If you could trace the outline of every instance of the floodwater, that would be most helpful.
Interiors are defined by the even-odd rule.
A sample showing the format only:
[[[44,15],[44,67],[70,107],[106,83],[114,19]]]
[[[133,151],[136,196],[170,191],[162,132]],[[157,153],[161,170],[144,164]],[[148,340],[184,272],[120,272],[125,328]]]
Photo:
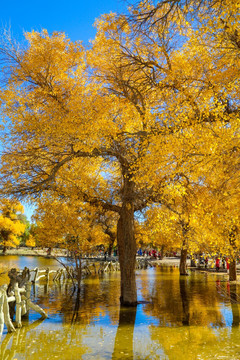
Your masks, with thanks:
[[[1,338],[0,349],[0,359],[9,360],[24,359],[39,360],[56,359],[65,360],[92,359],[96,360],[109,359],[139,360],[150,359],[190,360],[199,359],[240,359],[239,299],[239,284],[229,284],[226,276],[209,273],[192,272],[189,276],[180,278],[177,267],[160,267],[137,271],[137,279],[138,299],[141,303],[134,309],[120,309],[119,305],[120,283],[119,273],[111,273],[99,278],[94,276],[84,280],[78,302],[76,302],[77,294],[72,292],[72,283],[53,283],[51,280],[48,286],[42,281],[32,289],[32,301],[40,305],[48,313],[48,318],[40,321],[37,313],[30,312],[29,318],[24,320],[23,327],[12,334],[8,334],[5,327]],[[33,267],[38,266],[42,268],[59,266],[54,260],[41,257],[19,257],[7,256],[0,258],[1,268],[6,269],[7,264],[22,268],[26,266]],[[1,284],[5,281],[4,274],[0,278]],[[3,264],[2,258],[7,263]]]

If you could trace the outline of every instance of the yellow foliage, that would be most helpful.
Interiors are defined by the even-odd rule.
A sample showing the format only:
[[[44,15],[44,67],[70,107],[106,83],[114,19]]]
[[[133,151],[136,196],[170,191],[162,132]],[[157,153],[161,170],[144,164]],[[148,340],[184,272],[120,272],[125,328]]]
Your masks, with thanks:
[[[6,87],[0,92],[1,111],[8,127],[4,141],[8,150],[3,154],[1,168],[3,193],[16,192],[22,196],[44,193],[36,217],[38,224],[38,239],[42,244],[57,243],[85,251],[107,239],[99,224],[93,224],[95,216],[91,206],[113,212],[127,223],[127,216],[122,216],[123,210],[133,217],[133,213],[147,208],[147,222],[137,240],[179,248],[188,246],[191,252],[205,249],[231,252],[239,248],[239,131],[240,127],[239,106],[239,20],[238,2],[228,0],[220,3],[217,1],[197,10],[193,1],[187,2],[180,12],[178,5],[171,7],[166,3],[156,6],[150,1],[144,1],[128,10],[136,21],[112,13],[103,16],[96,21],[97,33],[90,50],[86,50],[80,42],[72,42],[62,33],[56,32],[49,36],[48,31],[25,33],[28,48],[8,54],[12,64]],[[47,202],[44,191],[55,190],[58,195]],[[145,26],[138,26],[138,20],[148,14]],[[162,15],[167,21],[161,21]]]
[[[18,213],[23,213],[23,206],[17,201],[12,200],[8,199],[1,199],[0,204],[0,240],[1,244],[5,247],[16,247],[20,241],[19,236],[23,234],[26,226],[20,221],[19,221],[17,217]]]

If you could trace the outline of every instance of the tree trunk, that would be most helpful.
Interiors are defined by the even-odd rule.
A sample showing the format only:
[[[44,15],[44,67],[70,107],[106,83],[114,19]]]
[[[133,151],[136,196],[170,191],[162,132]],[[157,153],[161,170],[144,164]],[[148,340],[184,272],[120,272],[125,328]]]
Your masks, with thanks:
[[[160,254],[160,260],[162,260],[164,256],[164,247],[166,246],[162,245],[161,247]]]
[[[195,254],[191,259],[191,267],[196,267],[196,261]]]
[[[235,281],[237,280],[237,276],[236,261],[235,259],[231,259],[229,265],[229,281]]]
[[[76,273],[78,288],[79,290],[81,286],[82,272],[82,266],[81,255],[75,255],[75,259]]]
[[[6,254],[8,247],[7,246],[3,246],[3,249],[2,254],[5,255],[6,255]]]
[[[188,275],[187,270],[187,251],[188,253],[187,246],[187,242],[188,244],[187,237],[188,229],[189,229],[188,225],[189,224],[184,221],[182,221],[182,232],[183,240],[181,252],[180,263],[179,269],[180,273],[180,275]]]
[[[137,294],[135,276],[136,247],[136,243],[134,235],[134,209],[133,202],[128,201],[123,203],[118,222],[117,229],[117,237],[119,253],[119,259],[121,274],[121,292],[120,301],[121,305],[126,306],[137,306]]]
[[[188,275],[187,270],[187,249],[183,248],[181,250],[180,265],[179,269],[180,271],[180,275]]]
[[[108,248],[108,256],[111,257],[112,255],[113,246],[115,241],[115,237],[111,236],[110,235],[110,240]]]

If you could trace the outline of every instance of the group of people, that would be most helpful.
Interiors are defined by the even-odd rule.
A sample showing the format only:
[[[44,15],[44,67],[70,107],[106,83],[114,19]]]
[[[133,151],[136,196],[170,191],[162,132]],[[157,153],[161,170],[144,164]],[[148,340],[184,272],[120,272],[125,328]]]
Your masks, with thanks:
[[[155,249],[147,250],[142,250],[141,248],[137,250],[137,255],[140,256],[149,256],[157,259],[158,257],[160,260],[161,256],[161,252],[160,252]]]
[[[225,257],[221,258],[217,257],[216,258],[215,264],[217,273],[222,265],[222,269],[227,269],[228,272],[229,270],[229,265],[228,258],[223,258]]]
[[[217,273],[220,269],[220,268],[229,270],[229,264],[228,259],[227,257],[223,257],[221,258],[217,256],[215,259],[215,266]],[[206,268],[208,268],[209,259],[207,255],[204,259],[205,267]]]

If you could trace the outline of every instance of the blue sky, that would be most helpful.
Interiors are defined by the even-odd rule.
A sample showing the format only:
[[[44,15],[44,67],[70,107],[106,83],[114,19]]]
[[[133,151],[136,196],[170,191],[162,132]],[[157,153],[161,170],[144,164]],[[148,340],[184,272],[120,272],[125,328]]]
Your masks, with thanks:
[[[46,28],[50,34],[54,31],[65,32],[68,37],[73,41],[82,40],[85,45],[89,40],[94,38],[95,34],[95,29],[93,25],[96,18],[105,13],[114,12],[121,12],[126,9],[128,3],[123,0],[42,0],[14,0],[10,1],[1,1],[0,14],[0,29],[10,28],[14,38],[20,41],[23,39],[23,34],[26,30],[28,32],[33,30],[40,31]],[[30,220],[34,208],[24,203],[25,209],[25,213]]]
[[[94,38],[95,32],[93,25],[96,18],[105,13],[114,12],[120,12],[124,9],[126,9],[127,3],[122,0],[43,0],[23,0],[21,1],[14,0],[10,1],[2,1],[0,11],[0,26],[5,28],[11,26],[12,32],[14,36],[20,39],[24,31],[29,31],[34,30],[41,31],[41,29],[47,29],[49,33],[56,31],[63,31],[69,36],[71,40],[83,40],[85,45],[88,41],[88,40]]]

